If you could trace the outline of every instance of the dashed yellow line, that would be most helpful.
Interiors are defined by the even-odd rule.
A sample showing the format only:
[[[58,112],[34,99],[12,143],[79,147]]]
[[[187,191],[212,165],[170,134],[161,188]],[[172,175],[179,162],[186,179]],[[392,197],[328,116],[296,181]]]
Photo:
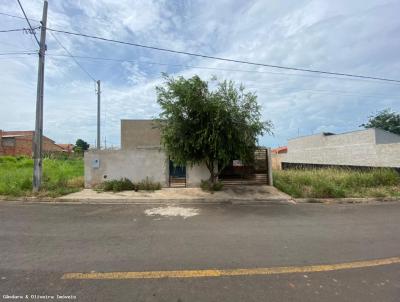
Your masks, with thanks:
[[[62,276],[62,279],[91,279],[95,280],[110,279],[116,280],[125,279],[150,279],[173,278],[189,278],[212,277],[235,276],[269,275],[276,274],[302,273],[321,272],[370,267],[400,263],[400,257],[389,258],[361,261],[333,264],[320,265],[300,266],[272,267],[268,268],[233,269],[218,269],[196,270],[161,271],[127,272],[102,272],[80,273],[67,273]]]

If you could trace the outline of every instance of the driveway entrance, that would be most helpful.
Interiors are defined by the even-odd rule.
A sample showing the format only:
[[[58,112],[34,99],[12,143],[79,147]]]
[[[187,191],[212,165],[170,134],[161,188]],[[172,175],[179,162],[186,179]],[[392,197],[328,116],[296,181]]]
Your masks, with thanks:
[[[221,181],[225,186],[238,185],[265,185],[269,184],[268,177],[269,162],[268,159],[268,149],[264,148],[260,148],[255,151],[254,163],[250,165],[244,165],[241,161],[237,160],[232,160],[229,166],[226,167],[221,173],[219,177]]]
[[[172,160],[169,160],[169,187],[186,187],[186,168],[187,167],[174,164]]]

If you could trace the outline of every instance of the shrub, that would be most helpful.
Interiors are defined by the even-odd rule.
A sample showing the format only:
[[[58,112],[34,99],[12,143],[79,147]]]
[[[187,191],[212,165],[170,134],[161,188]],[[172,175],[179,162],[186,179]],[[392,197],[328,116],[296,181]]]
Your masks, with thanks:
[[[159,190],[161,189],[161,185],[159,182],[155,182],[150,179],[147,176],[146,179],[136,183],[132,183],[129,179],[125,178],[123,178],[119,180],[112,180],[106,181],[101,184],[99,188],[105,191],[109,191],[118,192],[128,190],[136,190],[134,191],[143,190],[150,191]]]
[[[109,191],[118,192],[126,190],[135,190],[136,188],[135,186],[129,179],[125,178],[121,178],[120,180],[111,180],[103,182],[101,188],[105,191]]]
[[[159,182],[155,182],[150,179],[147,176],[146,179],[139,182],[135,184],[138,190],[146,190],[150,191],[159,190],[161,189],[161,185]]]
[[[208,180],[202,180],[200,186],[202,190],[207,191],[213,193],[214,191],[218,191],[222,190],[223,186],[224,185],[220,182],[217,182],[213,183]]]

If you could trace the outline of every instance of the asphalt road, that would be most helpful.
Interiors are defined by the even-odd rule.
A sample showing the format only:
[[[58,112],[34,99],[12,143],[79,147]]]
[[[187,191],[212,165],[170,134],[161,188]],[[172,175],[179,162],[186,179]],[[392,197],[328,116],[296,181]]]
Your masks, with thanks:
[[[54,295],[76,296],[74,300],[38,297],[29,301],[274,301],[400,301],[400,264],[394,264],[320,272],[261,275],[202,277],[168,278],[90,280],[77,280],[61,279],[65,273],[138,272],[220,269],[245,269],[330,264],[400,256],[400,203],[360,205],[323,205],[319,204],[250,206],[236,205],[204,205],[182,206],[184,211],[191,210],[198,214],[191,217],[148,216],[144,211],[161,206],[127,205],[89,205],[29,204],[0,202],[0,299],[7,301],[27,301],[24,295]]]

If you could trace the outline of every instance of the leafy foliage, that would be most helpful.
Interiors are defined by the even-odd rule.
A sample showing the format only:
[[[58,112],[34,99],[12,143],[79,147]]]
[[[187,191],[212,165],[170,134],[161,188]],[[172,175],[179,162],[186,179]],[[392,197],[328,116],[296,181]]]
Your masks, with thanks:
[[[367,123],[366,124],[362,124],[361,127],[370,128],[379,128],[400,135],[400,114],[394,112],[389,109],[386,109],[379,112],[375,115],[370,116]]]
[[[102,183],[101,188],[105,191],[109,191],[118,192],[128,190],[137,190],[134,185],[130,180],[126,178],[123,178],[119,180],[112,180],[106,181]]]
[[[223,183],[219,182],[215,182],[213,183],[208,180],[202,180],[200,185],[201,189],[205,191],[210,191],[208,192],[213,193],[216,191],[221,191],[223,187]]]
[[[110,191],[117,192],[131,190],[137,191],[140,190],[152,191],[161,189],[161,185],[159,182],[155,182],[150,179],[147,176],[146,179],[136,183],[134,183],[130,180],[126,178],[122,178],[118,180],[109,180],[102,183],[99,188],[105,191]]]
[[[89,149],[90,145],[85,141],[81,139],[78,139],[76,142],[74,147],[73,148],[74,152],[81,153]]]
[[[254,152],[257,146],[257,137],[265,133],[271,133],[272,125],[271,121],[261,122],[260,107],[257,102],[257,96],[251,92],[246,92],[244,86],[237,87],[233,81],[226,81],[215,83],[216,79],[212,79],[215,89],[210,91],[208,82],[204,81],[197,76],[187,79],[182,77],[176,78],[165,76],[165,85],[156,88],[158,101],[162,109],[160,116],[160,125],[162,137],[162,142],[172,160],[178,165],[205,163],[211,175],[210,181],[214,183],[222,169],[233,159],[239,159],[246,163],[254,161]]]

